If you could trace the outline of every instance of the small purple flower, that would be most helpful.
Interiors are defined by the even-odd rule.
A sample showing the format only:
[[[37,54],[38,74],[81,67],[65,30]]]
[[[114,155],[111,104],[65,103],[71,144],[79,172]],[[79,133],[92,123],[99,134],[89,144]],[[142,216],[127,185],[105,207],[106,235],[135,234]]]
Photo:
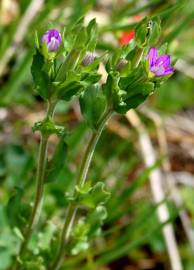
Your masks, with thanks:
[[[171,74],[175,71],[174,70],[170,65],[171,65],[171,57],[168,55],[162,55],[158,57],[158,50],[155,48],[151,48],[147,56],[149,63],[149,67],[150,71],[156,75],[156,76],[161,77]]]
[[[49,52],[53,52],[57,50],[60,46],[62,41],[62,39],[61,35],[59,31],[55,29],[52,29],[48,30],[44,35],[43,33],[42,40],[42,44],[44,41],[47,45],[48,50]]]
[[[83,59],[82,61],[82,65],[84,66],[87,66],[93,62],[95,58],[94,54],[90,52],[86,52],[86,54]]]

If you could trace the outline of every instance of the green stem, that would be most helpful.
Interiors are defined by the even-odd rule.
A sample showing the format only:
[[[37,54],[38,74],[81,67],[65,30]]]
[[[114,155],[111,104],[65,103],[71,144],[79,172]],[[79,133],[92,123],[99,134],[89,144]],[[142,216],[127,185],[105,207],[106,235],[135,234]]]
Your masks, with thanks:
[[[97,129],[92,135],[89,142],[83,158],[82,161],[77,179],[76,180],[76,185],[79,186],[83,186],[86,180],[88,172],[94,152],[97,143],[99,139],[103,129],[105,125],[112,115],[114,113],[111,111],[106,111],[98,124]],[[53,264],[52,265],[49,269],[50,270],[58,270],[61,266],[63,262],[64,258],[64,252],[65,246],[68,241],[69,237],[74,221],[75,216],[78,208],[72,200],[69,205],[67,211],[66,217],[63,228],[60,240],[60,243],[58,252]],[[74,196],[75,194],[75,189],[74,187]]]
[[[39,150],[39,154],[38,161],[36,177],[36,186],[37,184],[36,190],[35,199],[32,211],[30,218],[29,223],[25,232],[24,233],[24,240],[22,244],[21,245],[18,257],[21,257],[25,252],[27,248],[28,243],[30,239],[34,229],[37,224],[39,219],[42,206],[44,187],[44,180],[46,167],[47,159],[47,152],[49,135],[45,134],[41,134],[41,138]],[[46,119],[51,117],[52,118],[54,111],[54,110],[56,103],[48,103],[47,110]],[[17,270],[21,267],[17,261],[14,269]]]
[[[144,50],[144,48],[141,48],[137,47],[136,49],[136,53],[132,63],[133,68],[134,67],[138,67],[139,64],[143,56]]]

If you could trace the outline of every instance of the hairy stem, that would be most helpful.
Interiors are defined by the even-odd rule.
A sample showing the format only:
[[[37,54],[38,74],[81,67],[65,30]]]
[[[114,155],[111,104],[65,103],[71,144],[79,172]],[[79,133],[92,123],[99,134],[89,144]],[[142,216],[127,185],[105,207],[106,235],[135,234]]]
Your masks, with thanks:
[[[32,211],[30,218],[29,223],[27,226],[26,230],[24,233],[24,240],[22,244],[21,245],[18,257],[21,257],[25,252],[34,229],[37,224],[39,219],[42,206],[44,187],[44,182],[45,172],[47,160],[47,152],[49,135],[45,134],[41,134],[41,138],[39,150],[39,154],[38,161],[36,177],[36,186],[37,184],[33,208]],[[54,109],[56,104],[54,103],[48,103],[47,110],[46,119],[52,117],[54,112]],[[17,270],[21,267],[17,261],[14,269]]]
[[[103,129],[105,125],[112,115],[112,111],[106,111],[98,124],[97,129],[92,135],[89,142],[84,155],[80,168],[78,176],[76,180],[76,185],[79,186],[83,186],[86,180],[88,172],[94,152],[97,143],[99,139]],[[69,206],[68,207],[66,217],[63,228],[60,240],[60,243],[57,255],[52,266],[48,269],[51,270],[58,270],[61,266],[63,262],[64,258],[64,252],[65,246],[69,239],[69,237],[73,224],[76,213],[78,207],[76,206],[74,202],[70,202]],[[75,187],[74,189],[74,196],[75,194]]]

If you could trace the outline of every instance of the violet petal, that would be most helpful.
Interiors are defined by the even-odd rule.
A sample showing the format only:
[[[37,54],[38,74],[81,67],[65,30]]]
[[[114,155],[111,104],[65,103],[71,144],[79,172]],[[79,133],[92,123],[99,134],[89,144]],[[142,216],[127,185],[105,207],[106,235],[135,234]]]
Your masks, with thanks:
[[[165,67],[163,68],[167,68],[171,65],[170,64],[171,59],[169,55],[162,55],[157,59],[155,64],[158,65],[162,65]]]
[[[154,65],[157,59],[157,55],[158,53],[157,49],[153,48],[151,48],[149,52],[147,57],[148,57],[150,67]]]

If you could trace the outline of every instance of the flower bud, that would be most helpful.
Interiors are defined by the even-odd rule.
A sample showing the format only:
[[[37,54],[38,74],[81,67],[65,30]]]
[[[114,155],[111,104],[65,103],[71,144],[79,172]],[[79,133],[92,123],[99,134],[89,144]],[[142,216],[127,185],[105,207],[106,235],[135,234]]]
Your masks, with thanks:
[[[117,71],[121,71],[128,63],[129,62],[125,59],[121,58],[118,63],[117,62],[116,69]]]
[[[60,46],[62,42],[62,38],[60,32],[58,30],[54,29],[51,29],[49,30],[45,33],[43,34],[42,38],[42,42],[46,43],[47,47],[49,52],[53,52],[57,50]]]
[[[93,62],[95,58],[94,54],[90,52],[87,52],[83,59],[81,64],[84,66],[87,66]]]

